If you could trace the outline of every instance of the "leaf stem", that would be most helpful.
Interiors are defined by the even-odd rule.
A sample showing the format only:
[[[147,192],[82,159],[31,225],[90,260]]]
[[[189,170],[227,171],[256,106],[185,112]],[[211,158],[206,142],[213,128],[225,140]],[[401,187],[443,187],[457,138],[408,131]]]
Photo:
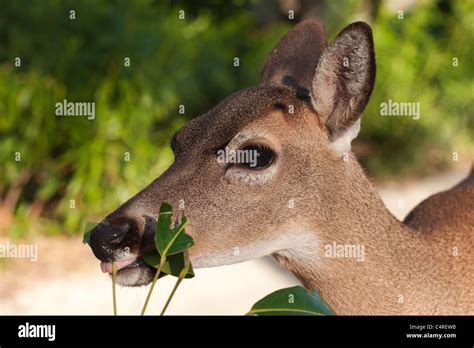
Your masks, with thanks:
[[[142,317],[144,315],[150,299],[152,293],[156,283],[158,279],[162,269],[166,262],[166,256],[161,258],[159,266],[156,273],[154,277],[149,291],[144,305],[142,309],[141,313]]]
[[[113,307],[114,315],[117,316],[117,311],[116,294],[116,280],[117,268],[115,263],[113,261],[112,263],[112,283],[113,301]]]
[[[185,268],[180,274],[171,293],[168,298],[160,314],[160,316],[163,316],[171,301],[177,289],[184,277],[187,271],[187,268]]]

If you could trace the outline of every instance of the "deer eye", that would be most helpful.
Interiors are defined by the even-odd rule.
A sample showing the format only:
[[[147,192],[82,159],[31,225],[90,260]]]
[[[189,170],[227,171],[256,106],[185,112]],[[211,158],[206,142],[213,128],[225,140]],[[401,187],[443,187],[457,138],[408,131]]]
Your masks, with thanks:
[[[243,163],[239,163],[239,165],[250,169],[263,169],[269,167],[273,163],[275,156],[274,151],[268,147],[262,144],[250,144],[245,146],[240,150],[243,150],[249,160]]]

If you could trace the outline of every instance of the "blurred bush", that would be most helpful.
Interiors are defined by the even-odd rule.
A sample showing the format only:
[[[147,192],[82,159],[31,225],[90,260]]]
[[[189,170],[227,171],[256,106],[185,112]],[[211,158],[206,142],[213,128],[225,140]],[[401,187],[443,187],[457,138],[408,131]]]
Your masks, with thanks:
[[[172,153],[167,146],[172,133],[189,119],[203,113],[232,92],[258,83],[261,66],[268,52],[293,23],[285,18],[281,3],[265,1],[231,1],[221,4],[215,1],[194,2],[190,1],[50,1],[41,2],[19,1],[4,2],[0,14],[0,185],[0,230],[8,231],[13,236],[21,236],[28,231],[52,233],[78,233],[86,220],[97,221],[156,177],[172,162]],[[364,117],[362,131],[355,148],[368,170],[379,175],[422,173],[448,165],[453,151],[465,152],[472,149],[473,71],[473,4],[468,2],[446,2],[424,2],[406,10],[402,21],[378,1],[368,3],[380,7],[372,19],[376,48],[378,76],[375,90]],[[330,38],[365,10],[360,2],[348,1],[341,5],[344,15],[336,12],[333,2],[323,1],[314,5],[302,4],[298,17],[316,12],[328,25]],[[421,102],[421,118],[417,121],[407,118],[380,116],[380,103],[388,100]],[[63,101],[96,101],[96,118],[92,122],[82,117],[55,117],[55,103]],[[238,69],[232,65],[234,57],[239,57],[241,65]],[[459,57],[459,66],[454,68],[451,63],[453,57]],[[185,105],[185,115],[178,114],[179,105]],[[16,56],[21,58],[21,67],[14,66]],[[181,9],[185,10],[185,21],[178,18]],[[75,20],[69,19],[70,9],[75,11]],[[126,57],[130,58],[130,68],[123,65]],[[129,152],[130,161],[124,160]]]
[[[453,152],[457,152],[464,161],[473,160],[474,104],[474,68],[472,64],[474,60],[474,48],[471,43],[474,39],[474,3],[454,1],[424,2],[404,11],[403,20],[398,19],[398,13],[389,13],[382,8],[373,25],[374,40],[376,51],[377,73],[375,89],[363,120],[361,136],[357,139],[369,148],[363,156],[363,161],[370,170],[380,175],[402,175],[410,173],[427,174],[436,169],[442,169],[453,163]],[[419,102],[421,106],[420,119],[415,121],[409,117],[380,117],[380,103],[390,100],[404,102]],[[453,66],[453,61],[457,57],[458,66]]]

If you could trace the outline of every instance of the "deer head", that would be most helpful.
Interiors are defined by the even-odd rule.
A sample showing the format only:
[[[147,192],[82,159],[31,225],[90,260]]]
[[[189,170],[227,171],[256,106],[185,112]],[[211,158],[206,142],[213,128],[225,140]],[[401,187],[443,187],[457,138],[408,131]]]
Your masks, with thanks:
[[[174,163],[158,178],[104,219],[91,233],[91,246],[104,271],[110,271],[110,261],[116,261],[119,269],[117,280],[121,285],[142,285],[151,282],[154,273],[139,257],[154,250],[154,227],[161,202],[170,202],[177,213],[184,213],[190,222],[185,231],[193,237],[195,245],[190,251],[190,258],[196,268],[219,266],[245,261],[267,255],[295,255],[302,259],[318,260],[318,242],[331,239],[332,226],[351,189],[348,168],[358,165],[350,151],[351,141],[359,132],[361,115],[369,99],[375,79],[375,64],[371,29],[367,24],[359,22],[349,25],[327,46],[324,26],[318,20],[306,20],[297,25],[283,37],[268,57],[263,69],[259,86],[242,90],[228,97],[205,114],[190,121],[173,136],[171,144],[175,157]],[[222,159],[224,153],[234,154],[234,161]],[[237,152],[248,156],[239,162]]]

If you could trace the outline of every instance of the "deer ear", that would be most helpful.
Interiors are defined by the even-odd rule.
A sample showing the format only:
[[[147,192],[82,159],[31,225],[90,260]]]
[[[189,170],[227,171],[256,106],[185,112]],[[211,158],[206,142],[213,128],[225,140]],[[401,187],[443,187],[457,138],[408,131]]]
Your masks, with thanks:
[[[372,33],[369,25],[363,22],[356,22],[343,29],[323,53],[316,68],[313,78],[311,92],[313,107],[324,122],[333,146],[340,153],[348,152],[350,148],[350,143],[358,134],[360,127],[360,117],[368,102],[374,85],[375,77],[375,60]]]
[[[321,55],[327,46],[325,29],[323,24],[319,21],[315,19],[308,19],[299,23],[282,38],[271,52],[264,65],[261,75],[261,86],[283,86],[289,84],[304,88],[309,92],[311,89],[312,77]]]

